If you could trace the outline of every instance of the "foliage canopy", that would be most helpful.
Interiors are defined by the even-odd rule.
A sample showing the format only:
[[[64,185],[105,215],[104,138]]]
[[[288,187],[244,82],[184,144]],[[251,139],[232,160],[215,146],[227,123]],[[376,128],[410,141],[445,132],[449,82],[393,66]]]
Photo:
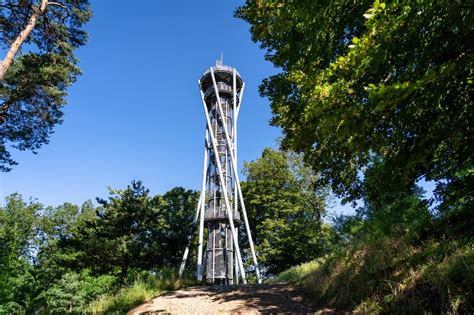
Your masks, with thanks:
[[[66,104],[67,88],[77,80],[80,70],[77,66],[78,61],[73,51],[87,42],[87,33],[82,28],[92,15],[88,0],[61,0],[53,2],[34,0],[30,1],[16,0],[7,0],[0,3],[0,48],[8,52],[1,62],[0,73],[0,171],[9,171],[16,163],[12,158],[9,148],[37,151],[42,145],[47,143],[55,125],[62,123],[62,106]]]
[[[255,240],[257,254],[266,276],[271,276],[299,263],[305,262],[322,255],[324,248],[324,240],[329,228],[321,221],[325,211],[325,189],[318,188],[313,186],[316,177],[309,168],[303,166],[300,156],[266,148],[259,159],[245,164],[245,170],[247,177],[247,181],[242,183],[252,235]],[[247,241],[245,235],[240,239],[243,244]]]
[[[56,207],[46,207],[36,202],[25,202],[18,193],[7,197],[5,206],[0,206],[0,313],[34,313],[41,310],[53,314],[63,314],[68,313],[81,314],[90,313],[90,302],[102,294],[112,294],[125,285],[129,285],[138,279],[164,284],[167,277],[171,281],[170,274],[162,272],[178,266],[187,242],[187,238],[198,197],[196,192],[179,187],[174,188],[163,195],[150,196],[148,191],[141,182],[135,181],[125,189],[111,189],[108,199],[99,199],[99,207],[88,201],[80,207],[69,203]],[[190,258],[195,261],[194,250]],[[163,279],[156,279],[160,274]]]
[[[284,133],[282,147],[304,153],[305,159],[316,170],[321,173],[320,183],[330,183],[333,191],[351,201],[366,196],[377,199],[383,189],[385,197],[392,192],[409,191],[420,178],[436,181],[441,211],[456,208],[472,208],[473,166],[473,143],[474,135],[471,125],[474,117],[473,96],[473,48],[474,22],[473,7],[463,1],[354,1],[340,0],[336,1],[249,1],[236,11],[236,15],[250,23],[253,40],[259,42],[267,51],[267,58],[283,71],[265,80],[260,89],[262,95],[270,99],[273,112],[273,124],[282,128]]]

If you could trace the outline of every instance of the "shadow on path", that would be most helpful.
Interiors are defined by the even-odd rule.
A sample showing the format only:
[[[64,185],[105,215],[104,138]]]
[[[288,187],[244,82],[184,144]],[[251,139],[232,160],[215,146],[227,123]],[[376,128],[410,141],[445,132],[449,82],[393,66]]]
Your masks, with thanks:
[[[134,309],[128,313],[132,315],[177,314],[220,314],[224,313],[243,314],[282,314],[336,314],[333,310],[325,309],[306,298],[301,288],[287,283],[276,283],[274,284],[266,284],[223,286],[193,287],[166,293]]]

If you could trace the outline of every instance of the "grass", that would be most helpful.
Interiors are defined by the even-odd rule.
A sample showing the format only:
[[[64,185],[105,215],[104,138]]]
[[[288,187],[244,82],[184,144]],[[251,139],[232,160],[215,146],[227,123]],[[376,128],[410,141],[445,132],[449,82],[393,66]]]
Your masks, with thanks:
[[[315,260],[310,262],[295,266],[279,274],[267,282],[271,282],[269,283],[276,282],[286,281],[289,282],[295,282],[299,283],[308,275],[316,270],[320,267],[320,261]]]
[[[360,241],[351,244],[344,249],[327,257],[294,267],[276,276],[272,281],[290,281],[304,286],[314,299],[323,305],[334,308],[372,314],[383,313],[440,313],[447,314],[470,313],[474,308],[474,247],[472,243],[459,244],[453,241],[434,241],[416,245],[397,238],[381,237],[376,239]]]
[[[91,313],[96,314],[125,314],[133,308],[142,304],[167,291],[176,289],[187,286],[193,283],[191,280],[181,280],[177,278],[175,274],[168,273],[157,278],[137,278],[131,286],[120,289],[118,292],[107,294],[100,297],[91,303],[90,306]]]

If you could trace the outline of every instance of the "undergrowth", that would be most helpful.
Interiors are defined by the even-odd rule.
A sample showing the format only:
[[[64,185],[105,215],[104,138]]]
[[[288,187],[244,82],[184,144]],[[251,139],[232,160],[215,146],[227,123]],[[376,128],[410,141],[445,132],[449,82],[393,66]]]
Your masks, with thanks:
[[[294,267],[276,276],[272,281],[291,281],[304,286],[316,301],[334,308],[366,313],[406,313],[441,313],[448,314],[469,313],[474,310],[474,246],[472,242],[442,241],[426,241],[418,244],[399,238],[380,235],[376,238],[367,238],[352,242],[343,249],[334,252],[324,258]]]
[[[179,279],[174,272],[166,272],[154,277],[149,276],[145,277],[138,277],[131,286],[122,288],[116,292],[101,296],[90,304],[90,309],[93,314],[125,314],[135,307],[140,305],[169,290],[174,290],[194,284],[194,280]]]

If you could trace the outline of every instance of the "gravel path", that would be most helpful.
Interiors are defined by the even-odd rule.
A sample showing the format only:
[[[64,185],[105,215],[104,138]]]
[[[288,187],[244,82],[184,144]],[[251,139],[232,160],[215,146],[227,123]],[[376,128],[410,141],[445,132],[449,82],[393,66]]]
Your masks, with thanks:
[[[139,306],[128,313],[130,315],[136,315],[141,314],[145,315],[166,314],[220,314],[224,313],[243,314],[277,313],[318,314],[331,314],[331,310],[324,310],[313,303],[304,300],[301,290],[287,283],[275,283],[277,284],[223,286],[203,287],[192,287],[164,294],[143,305]]]

